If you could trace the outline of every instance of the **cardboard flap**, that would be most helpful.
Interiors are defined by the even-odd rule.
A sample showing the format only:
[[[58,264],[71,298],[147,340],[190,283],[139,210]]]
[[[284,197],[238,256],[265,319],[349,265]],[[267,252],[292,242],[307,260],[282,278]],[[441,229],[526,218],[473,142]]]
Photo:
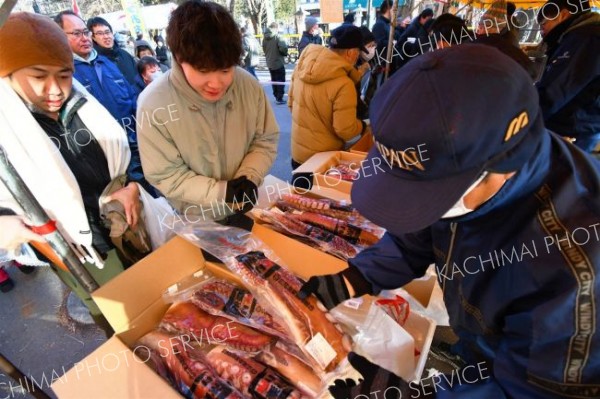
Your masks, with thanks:
[[[317,168],[323,164],[327,162],[340,151],[327,151],[325,152],[320,152],[315,154],[297,168],[292,171],[293,174],[302,173],[308,173],[315,172],[315,168]]]
[[[181,398],[179,394],[169,386],[167,382],[160,378],[138,358],[116,337],[112,337],[88,356],[79,362],[59,379],[55,380],[51,386],[56,396],[62,399],[66,398],[81,399],[79,398],[94,399],[117,398],[121,399],[158,398],[156,399]]]
[[[115,331],[117,333],[127,330],[132,320],[154,302],[160,294],[170,286],[204,266],[204,259],[199,248],[179,237],[174,237],[159,249],[131,267],[124,273],[115,278],[94,292],[92,297]]]

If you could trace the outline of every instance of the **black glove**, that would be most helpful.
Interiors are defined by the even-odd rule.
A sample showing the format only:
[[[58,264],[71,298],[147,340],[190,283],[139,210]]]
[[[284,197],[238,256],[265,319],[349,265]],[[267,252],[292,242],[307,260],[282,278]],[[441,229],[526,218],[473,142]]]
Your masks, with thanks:
[[[241,199],[237,197],[238,193],[242,187],[242,183],[247,180],[247,176],[241,176],[235,179],[227,181],[225,200],[226,202],[230,203],[234,202],[234,198],[239,202],[241,202]]]
[[[373,293],[370,283],[364,277],[358,268],[350,264],[348,268],[336,274],[313,276],[302,286],[298,294],[299,299],[303,299],[314,293],[328,310],[333,308],[343,301],[351,298],[344,279],[344,276],[354,290],[354,296],[357,297],[367,294]]]
[[[351,364],[363,377],[357,385],[354,380],[348,379],[344,380],[338,379],[334,381],[334,385],[328,387],[332,396],[337,399],[345,399],[381,397],[388,399],[393,399],[410,398],[410,389],[409,384],[400,377],[372,363],[365,358],[351,351],[348,357]]]
[[[241,206],[236,213],[247,213],[257,202],[258,194],[256,185],[245,176],[241,176],[233,180],[228,181],[226,190],[225,201],[228,203],[235,203]]]
[[[328,310],[333,308],[343,301],[351,298],[351,297],[344,281],[342,273],[317,276],[312,276],[301,288],[298,294],[299,299],[304,299],[311,294],[315,294],[318,298]]]

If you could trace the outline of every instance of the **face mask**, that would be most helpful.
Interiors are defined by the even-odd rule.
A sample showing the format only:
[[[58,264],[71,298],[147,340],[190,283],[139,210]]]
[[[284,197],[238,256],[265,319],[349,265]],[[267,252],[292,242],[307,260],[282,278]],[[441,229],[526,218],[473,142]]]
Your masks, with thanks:
[[[157,79],[161,76],[162,76],[163,72],[161,70],[157,70],[157,71],[151,73],[150,75],[151,81],[155,81]]]
[[[374,47],[370,47],[372,48],[368,48],[368,53],[361,52],[361,56],[363,60],[368,62],[369,61],[374,57],[376,48]]]
[[[475,187],[481,183],[488,173],[484,172],[465,192],[461,197],[441,218],[443,219],[448,218],[452,218],[464,215],[469,213],[473,211],[473,210],[466,207],[464,203],[464,199]]]

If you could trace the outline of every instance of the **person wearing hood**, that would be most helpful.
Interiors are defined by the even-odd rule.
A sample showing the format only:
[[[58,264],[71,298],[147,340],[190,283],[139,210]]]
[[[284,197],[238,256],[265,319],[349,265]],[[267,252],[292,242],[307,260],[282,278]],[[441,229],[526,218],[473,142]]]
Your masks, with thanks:
[[[111,60],[115,64],[131,85],[133,85],[137,74],[136,61],[128,52],[119,46],[115,38],[111,25],[104,19],[100,17],[93,17],[88,20],[87,25],[88,29],[91,33],[94,44],[94,48],[99,54],[104,56]]]
[[[600,162],[545,128],[536,90],[524,69],[493,47],[470,43],[427,53],[408,63],[380,88],[372,103],[371,120],[375,141],[351,190],[351,203],[362,216],[387,230],[379,242],[347,261],[349,267],[337,274],[314,276],[301,288],[300,299],[314,292],[328,310],[350,298],[399,288],[424,274],[433,263],[453,332],[460,338],[451,348],[454,366],[451,372],[410,382],[352,352],[348,359],[362,376],[361,382],[336,380],[329,389],[335,399],[369,397],[373,391],[388,399],[430,397],[439,399],[484,398],[504,399],[513,398],[597,398],[600,375],[600,336],[595,329],[600,322],[600,278],[600,242],[597,229],[600,216]],[[464,383],[455,381],[462,374]]]
[[[366,123],[357,118],[357,94],[355,86],[360,82],[361,74],[355,67],[361,52],[368,53],[363,44],[363,37],[359,28],[351,25],[337,27],[331,33],[330,48],[310,44],[304,51],[293,74],[288,100],[288,105],[292,114],[291,151],[292,168],[295,169],[317,152],[342,150],[348,141],[365,132]]]
[[[546,49],[547,63],[541,79],[537,84],[545,124],[551,130],[566,138],[574,140],[575,145],[589,152],[600,153],[600,14],[590,11],[590,3],[586,0],[548,0],[537,15]]]
[[[257,80],[238,65],[242,52],[242,38],[236,22],[226,8],[216,3],[191,0],[185,2],[172,12],[167,29],[167,43],[173,55],[173,67],[150,85],[141,93],[138,106],[138,117],[148,113],[154,116],[139,127],[139,140],[142,163],[148,180],[163,193],[171,205],[188,221],[214,220],[222,223],[250,229],[252,221],[244,215],[256,203],[257,191],[276,156],[279,133],[279,128],[264,90]]]
[[[264,32],[264,36],[262,44],[263,51],[265,55],[267,65],[273,82],[282,82],[279,84],[273,84],[272,86],[273,94],[277,104],[285,104],[283,97],[285,92],[285,88],[284,84],[286,80],[285,61],[285,57],[288,53],[287,43],[280,37],[277,31],[278,27],[277,23],[273,21]]]
[[[136,131],[138,123],[136,119],[136,103],[139,92],[131,85],[113,62],[96,51],[90,38],[91,34],[84,22],[80,17],[71,11],[67,10],[59,13],[54,19],[66,34],[73,54],[75,71],[73,77],[83,85],[87,91],[97,99],[109,112],[113,117],[126,131],[131,151],[131,161],[128,175],[138,182],[150,193],[155,197],[159,195],[151,185],[145,180],[138,149]]]
[[[302,34],[302,36],[298,44],[298,56],[301,56],[302,52],[308,44],[312,44],[323,45],[323,40],[320,34],[320,29],[318,25],[318,19],[314,17],[307,17],[305,20],[305,30]]]

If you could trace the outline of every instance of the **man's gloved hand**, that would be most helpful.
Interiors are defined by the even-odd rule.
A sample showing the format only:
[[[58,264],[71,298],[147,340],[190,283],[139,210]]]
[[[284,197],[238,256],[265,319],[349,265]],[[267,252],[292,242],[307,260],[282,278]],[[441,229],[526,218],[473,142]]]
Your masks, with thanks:
[[[353,297],[358,297],[367,294],[372,294],[373,290],[371,285],[366,279],[358,268],[349,263],[349,267],[338,273],[329,275],[313,276],[302,286],[298,295],[301,300],[314,293],[327,309],[332,309],[340,303]]]
[[[372,363],[362,356],[350,351],[348,358],[350,363],[364,378],[357,383],[351,379],[344,380],[338,379],[334,381],[334,385],[328,387],[332,396],[337,399],[373,398],[382,397],[388,399],[393,399],[410,398],[410,389],[409,384],[400,377]]]
[[[303,300],[311,294],[315,294],[318,298],[329,311],[340,303],[351,298],[342,273],[328,275],[312,276],[301,288],[298,295]]]

